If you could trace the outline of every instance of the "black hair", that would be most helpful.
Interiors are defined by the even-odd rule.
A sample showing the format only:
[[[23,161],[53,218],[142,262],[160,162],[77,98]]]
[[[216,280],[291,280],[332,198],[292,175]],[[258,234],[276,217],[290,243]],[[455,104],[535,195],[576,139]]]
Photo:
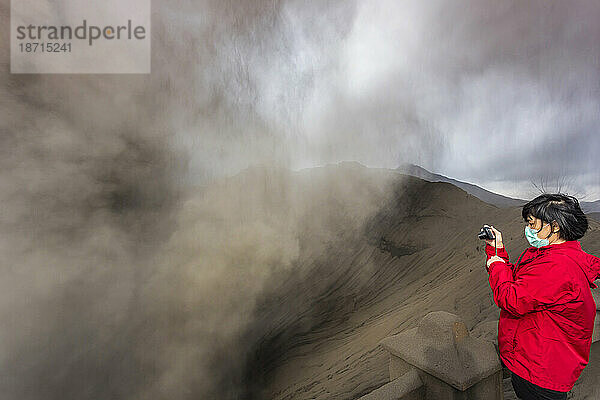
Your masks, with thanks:
[[[581,239],[588,229],[588,221],[584,212],[582,211],[578,201],[575,197],[559,193],[552,194],[548,193],[544,193],[524,205],[522,211],[522,217],[527,222],[528,217],[532,216],[550,224],[555,221],[560,229],[558,236],[568,241]]]

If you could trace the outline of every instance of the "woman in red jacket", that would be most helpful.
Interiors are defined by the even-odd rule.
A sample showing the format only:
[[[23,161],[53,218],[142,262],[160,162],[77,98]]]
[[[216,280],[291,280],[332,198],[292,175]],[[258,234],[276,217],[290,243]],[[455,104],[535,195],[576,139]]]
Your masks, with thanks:
[[[531,246],[523,252],[516,265],[511,264],[502,240],[501,232],[492,228],[497,240],[486,241],[487,267],[490,284],[495,302],[501,310],[498,328],[498,345],[501,361],[511,372],[512,385],[517,396],[522,399],[565,399],[588,362],[596,309],[590,288],[595,288],[594,280],[600,277],[600,259],[583,251],[578,240],[583,237],[588,228],[588,222],[575,197],[559,194],[543,194],[523,206],[522,215],[525,222],[525,235]]]

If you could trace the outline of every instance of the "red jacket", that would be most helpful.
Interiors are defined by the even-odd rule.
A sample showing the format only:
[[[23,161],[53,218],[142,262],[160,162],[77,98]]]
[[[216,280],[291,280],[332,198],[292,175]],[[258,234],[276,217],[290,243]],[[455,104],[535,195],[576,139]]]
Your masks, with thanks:
[[[495,302],[501,309],[498,327],[498,344],[500,357],[507,368],[521,377],[541,387],[564,392],[570,391],[583,370],[588,363],[596,309],[590,288],[597,288],[593,281],[600,277],[600,259],[583,251],[579,241],[567,241],[560,244],[528,248],[524,253],[517,269],[509,261],[505,248],[498,249],[498,255],[507,262],[495,261],[488,268],[490,284]],[[494,247],[486,244],[487,260],[495,254]]]

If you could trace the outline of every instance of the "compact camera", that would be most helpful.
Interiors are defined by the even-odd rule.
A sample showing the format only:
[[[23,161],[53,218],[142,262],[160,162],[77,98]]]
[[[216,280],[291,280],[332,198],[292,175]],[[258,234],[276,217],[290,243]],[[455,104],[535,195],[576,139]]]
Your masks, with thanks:
[[[495,238],[494,234],[490,226],[486,224],[485,223],[478,234],[478,238],[482,240],[494,240]]]

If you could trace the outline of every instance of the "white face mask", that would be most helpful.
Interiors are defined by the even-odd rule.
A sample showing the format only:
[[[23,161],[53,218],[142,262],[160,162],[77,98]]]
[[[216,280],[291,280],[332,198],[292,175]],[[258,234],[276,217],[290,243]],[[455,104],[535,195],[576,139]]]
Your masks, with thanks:
[[[537,234],[538,232],[526,225],[525,230],[525,236],[530,244],[533,246],[538,248],[541,247],[549,245],[549,240],[547,239],[540,239]],[[543,228],[545,226],[542,226],[542,230]]]

